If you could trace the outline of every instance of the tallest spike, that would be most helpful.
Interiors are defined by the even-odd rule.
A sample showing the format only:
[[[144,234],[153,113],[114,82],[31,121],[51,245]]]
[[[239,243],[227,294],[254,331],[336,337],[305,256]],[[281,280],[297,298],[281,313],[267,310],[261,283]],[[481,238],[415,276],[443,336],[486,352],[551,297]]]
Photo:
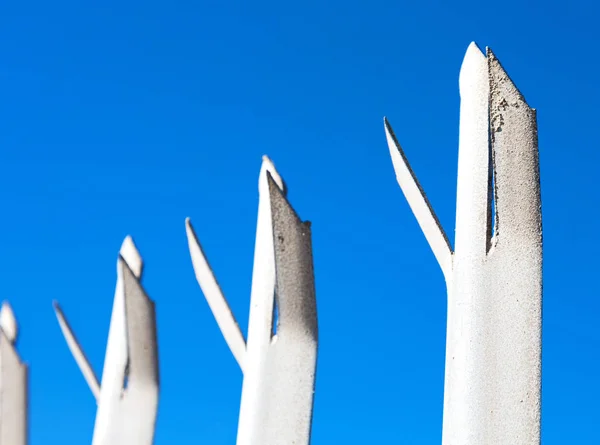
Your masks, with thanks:
[[[540,443],[542,257],[541,210],[536,116],[490,49],[486,58],[473,42],[467,50],[458,80],[461,99],[455,247],[451,267],[445,270],[448,296],[446,348],[446,371],[444,388],[443,445],[463,445],[496,444],[531,445]],[[393,159],[399,183],[437,258],[440,251],[433,247],[441,244],[432,211],[428,212],[426,200],[419,195],[418,183],[397,143],[398,153]],[[491,235],[491,188],[492,178],[495,192],[496,234]],[[388,130],[388,142],[394,139]]]

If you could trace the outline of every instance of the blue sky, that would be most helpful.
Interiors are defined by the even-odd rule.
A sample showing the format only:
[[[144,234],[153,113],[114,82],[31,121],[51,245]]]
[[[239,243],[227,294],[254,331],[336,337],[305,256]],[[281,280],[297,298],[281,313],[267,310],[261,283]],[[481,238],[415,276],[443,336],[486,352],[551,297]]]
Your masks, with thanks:
[[[157,306],[162,385],[155,444],[234,444],[242,378],[195,281],[185,238],[184,218],[189,215],[243,330],[247,324],[257,205],[257,182],[262,154],[271,156],[288,185],[290,199],[302,218],[312,221],[320,331],[320,344],[312,444],[440,443],[445,339],[445,288],[441,272],[395,180],[383,129],[383,116],[387,114],[448,234],[453,239],[459,116],[458,72],[469,42],[492,48],[538,115],[544,230],[543,433],[545,445],[598,443],[600,343],[596,240],[591,232],[598,217],[598,62],[594,52],[600,37],[596,21],[600,11],[594,2],[461,2],[461,7],[438,1],[406,2],[390,1],[270,2],[42,1],[0,2],[0,200],[3,212],[0,221],[0,294],[11,301],[21,326],[19,350],[31,367],[31,445],[73,445],[91,442],[96,403],[68,351],[52,311],[52,299],[59,299],[97,372],[101,372],[116,275],[116,254],[125,235],[132,234],[146,262],[144,285]]]

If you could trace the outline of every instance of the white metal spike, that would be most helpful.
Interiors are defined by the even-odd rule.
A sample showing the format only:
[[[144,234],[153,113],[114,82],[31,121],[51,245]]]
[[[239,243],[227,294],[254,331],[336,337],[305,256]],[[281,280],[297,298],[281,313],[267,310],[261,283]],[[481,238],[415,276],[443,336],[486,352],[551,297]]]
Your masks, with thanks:
[[[243,382],[237,440],[237,445],[278,445],[285,443],[308,445],[310,440],[317,348],[317,322],[309,226],[300,221],[285,198],[285,184],[268,157],[264,156],[259,177],[259,203],[247,342],[244,346],[242,335],[211,270],[188,220],[186,227],[196,277],[234,356],[243,355]],[[277,333],[273,335],[275,299],[278,299],[279,317]]]
[[[129,235],[123,242],[117,263],[117,281],[108,338],[101,385],[99,385],[93,371],[58,305],[55,305],[56,314],[63,333],[72,352],[97,400],[98,405],[92,445],[151,445],[153,441],[158,399],[158,362],[156,338],[156,322],[153,302],[146,295],[139,281],[142,273],[143,261]]]
[[[143,261],[141,256],[131,236],[127,235],[123,242],[120,250],[120,254],[131,270],[138,279],[141,279],[143,267]]]
[[[256,438],[260,436],[261,425],[257,419],[258,413],[265,409],[261,404],[261,381],[266,371],[266,362],[267,354],[271,341],[274,308],[275,288],[275,265],[271,208],[269,196],[268,179],[268,173],[275,178],[281,178],[268,157],[264,156],[259,177],[259,202],[251,292],[247,342],[247,349],[238,428],[237,445],[259,445]]]
[[[0,309],[0,327],[6,336],[9,341],[14,344],[16,340],[18,332],[18,328],[15,316],[11,306],[7,301],[4,301]]]
[[[490,188],[491,184],[488,127],[488,79],[486,58],[473,42],[467,50],[459,75],[460,105],[460,116],[455,244],[451,281],[448,285],[448,303],[446,356],[452,358],[446,361],[443,430],[446,444],[464,440],[464,436],[456,437],[454,432],[468,431],[471,423],[471,402],[464,402],[472,399],[471,392],[476,390],[473,384],[477,371],[473,366],[474,343],[472,338],[477,338],[480,306],[475,300],[481,281],[482,265],[485,260],[489,243]]]
[[[448,312],[443,437],[442,444],[478,445],[483,443],[527,445],[540,443],[541,333],[542,270],[541,208],[536,116],[489,49],[486,58],[473,42],[468,49],[460,73],[461,108],[455,249],[451,264],[444,253],[442,237],[435,229],[436,221],[433,211],[427,212],[427,203],[397,143],[399,155],[392,150],[392,157],[400,185],[444,272],[448,290]],[[491,191],[492,175],[490,153],[493,157],[496,218],[496,233],[491,234]],[[396,140],[387,127],[388,144]]]
[[[17,322],[11,307],[8,302],[4,302],[0,311],[0,421],[0,445],[26,445],[28,441],[28,370],[26,365],[21,360],[15,346],[15,342],[17,334]]]

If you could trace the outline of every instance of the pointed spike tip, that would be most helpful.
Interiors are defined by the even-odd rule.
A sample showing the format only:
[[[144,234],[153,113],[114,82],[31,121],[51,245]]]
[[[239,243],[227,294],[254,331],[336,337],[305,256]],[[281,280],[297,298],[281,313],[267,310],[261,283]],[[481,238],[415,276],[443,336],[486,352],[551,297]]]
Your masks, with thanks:
[[[140,278],[143,266],[143,261],[139,252],[131,236],[127,235],[122,244],[119,254],[127,264],[137,278]]]
[[[16,340],[18,332],[18,328],[15,315],[9,303],[6,300],[2,305],[0,309],[0,327],[10,342],[14,344]]]
[[[189,217],[188,216],[185,220],[186,235],[188,239],[188,246],[192,239],[196,239],[196,236],[194,228]]]
[[[282,178],[276,169],[274,164],[271,160],[267,155],[263,155],[261,169],[260,178],[266,178],[267,171],[271,176],[284,195],[286,194],[286,186]]]
[[[485,62],[486,57],[474,41],[472,42],[467,49],[461,67],[459,75],[459,89],[461,96],[470,91],[470,86],[479,78],[477,77],[483,74],[487,79],[487,68]]]
[[[191,218],[190,217],[186,217],[185,219],[185,223],[186,235],[188,238],[188,244],[189,242],[190,235],[192,235],[194,231],[194,229],[191,222]]]
[[[391,125],[386,116],[384,119],[384,126],[386,137],[388,140],[388,147],[393,158],[394,155],[394,151],[401,153],[402,157],[402,150]]]
[[[487,50],[488,70],[491,92],[492,95],[502,94],[507,101],[512,102],[516,101],[522,103],[526,108],[532,109],[527,102],[525,98],[510,76],[507,72],[498,58],[488,46]],[[512,96],[512,100],[509,100],[508,96]],[[500,90],[504,90],[504,92],[500,94]]]

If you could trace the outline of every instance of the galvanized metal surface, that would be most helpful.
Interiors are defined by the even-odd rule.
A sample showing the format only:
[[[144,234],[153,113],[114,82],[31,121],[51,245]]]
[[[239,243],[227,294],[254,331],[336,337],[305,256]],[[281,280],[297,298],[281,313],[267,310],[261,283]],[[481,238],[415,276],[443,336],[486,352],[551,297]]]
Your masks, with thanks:
[[[310,443],[318,336],[312,255],[309,223],[302,223],[286,199],[284,183],[270,160],[264,156],[259,181],[259,205],[247,344],[217,282],[188,219],[186,225],[191,257],[197,279],[221,330],[244,374],[237,440],[237,445],[280,445],[287,444],[306,445]],[[273,329],[275,311],[279,316],[277,326]]]
[[[385,125],[388,142],[398,181],[443,271],[448,291],[448,314],[444,406],[443,445],[476,445],[485,444],[528,445],[540,443],[541,387],[542,228],[536,116],[490,50],[485,57],[473,42],[467,51],[460,75],[461,106],[455,249],[453,253],[446,236],[407,161],[403,152],[387,120]],[[492,222],[492,205],[495,205],[495,222]]]
[[[151,445],[153,442],[158,402],[159,383],[155,309],[154,304],[148,297],[140,283],[143,265],[142,260],[131,238],[127,237],[123,243],[117,264],[117,281],[101,386],[57,303],[55,303],[56,315],[68,345],[97,401],[98,405],[92,445]]]

